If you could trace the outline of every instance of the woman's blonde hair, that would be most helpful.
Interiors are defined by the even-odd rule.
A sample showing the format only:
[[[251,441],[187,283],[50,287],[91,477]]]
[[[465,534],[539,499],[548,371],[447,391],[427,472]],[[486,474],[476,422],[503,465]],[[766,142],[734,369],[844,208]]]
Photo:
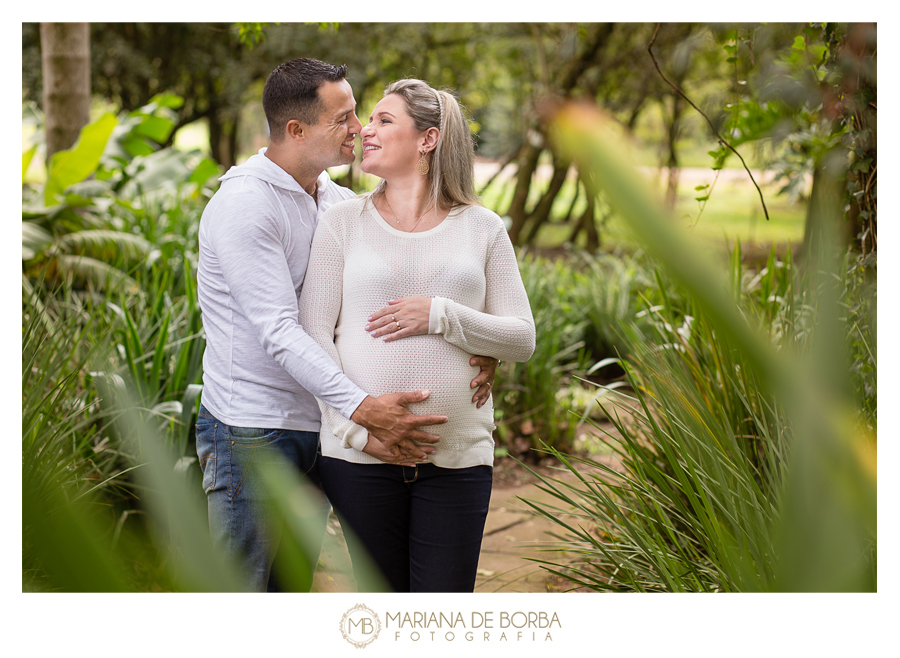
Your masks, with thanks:
[[[445,90],[435,90],[422,80],[414,79],[404,79],[393,82],[385,88],[384,95],[396,94],[404,99],[408,115],[413,119],[415,128],[422,131],[435,126],[440,133],[436,148],[431,151],[428,175],[430,185],[430,202],[437,208],[452,208],[458,205],[470,205],[479,203],[474,184],[474,142],[463,109],[455,95]],[[382,179],[372,195],[383,194],[385,183]]]

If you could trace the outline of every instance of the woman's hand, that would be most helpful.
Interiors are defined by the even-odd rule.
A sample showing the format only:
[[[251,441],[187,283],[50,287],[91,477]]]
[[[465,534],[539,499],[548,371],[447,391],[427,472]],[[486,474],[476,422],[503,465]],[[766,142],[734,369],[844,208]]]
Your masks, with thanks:
[[[420,296],[411,296],[388,301],[388,306],[377,311],[369,317],[364,329],[376,338],[383,338],[384,342],[389,342],[410,336],[428,334],[431,303],[431,298]]]
[[[407,466],[413,466],[417,463],[428,463],[427,457],[417,462],[407,455],[401,455],[398,457],[393,456],[390,450],[385,447],[383,443],[371,434],[369,434],[367,445],[364,447],[363,452],[378,459],[383,462],[396,465]]]
[[[481,408],[491,395],[492,389],[497,368],[500,362],[496,359],[484,356],[475,356],[470,359],[470,365],[480,367],[480,372],[470,384],[470,388],[478,388],[471,401],[476,404],[476,408]]]

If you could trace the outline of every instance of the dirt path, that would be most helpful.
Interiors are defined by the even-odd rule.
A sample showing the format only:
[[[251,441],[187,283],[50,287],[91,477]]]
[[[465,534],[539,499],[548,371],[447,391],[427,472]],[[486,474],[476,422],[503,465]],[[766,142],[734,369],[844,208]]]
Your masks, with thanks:
[[[534,513],[532,509],[520,499],[524,498],[557,506],[563,505],[559,501],[537,487],[535,481],[531,480],[520,485],[494,487],[483,540],[475,592],[557,592],[571,589],[571,583],[558,578],[526,558],[555,559],[547,550],[549,543],[557,541],[548,533],[562,531],[558,525]],[[560,471],[552,476],[565,481],[574,481],[576,477],[569,472]]]

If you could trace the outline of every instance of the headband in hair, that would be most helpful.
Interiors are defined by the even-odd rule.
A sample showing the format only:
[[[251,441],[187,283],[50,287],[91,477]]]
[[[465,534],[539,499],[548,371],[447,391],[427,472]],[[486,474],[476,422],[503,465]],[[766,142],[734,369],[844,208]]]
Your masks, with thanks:
[[[440,112],[440,119],[438,129],[442,129],[444,110],[443,103],[440,92],[436,90],[434,90],[438,100]]]

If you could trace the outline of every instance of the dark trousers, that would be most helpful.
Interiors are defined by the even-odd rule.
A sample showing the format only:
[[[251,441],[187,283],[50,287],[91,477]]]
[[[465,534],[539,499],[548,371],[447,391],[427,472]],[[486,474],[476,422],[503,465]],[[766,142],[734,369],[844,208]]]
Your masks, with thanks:
[[[320,474],[325,492],[344,528],[357,582],[362,592],[375,587],[367,576],[367,565],[375,564],[392,592],[473,592],[484,527],[489,506],[492,482],[492,468],[484,465],[458,469],[442,468],[429,463],[410,467],[383,464],[357,464],[323,456],[320,460]]]

